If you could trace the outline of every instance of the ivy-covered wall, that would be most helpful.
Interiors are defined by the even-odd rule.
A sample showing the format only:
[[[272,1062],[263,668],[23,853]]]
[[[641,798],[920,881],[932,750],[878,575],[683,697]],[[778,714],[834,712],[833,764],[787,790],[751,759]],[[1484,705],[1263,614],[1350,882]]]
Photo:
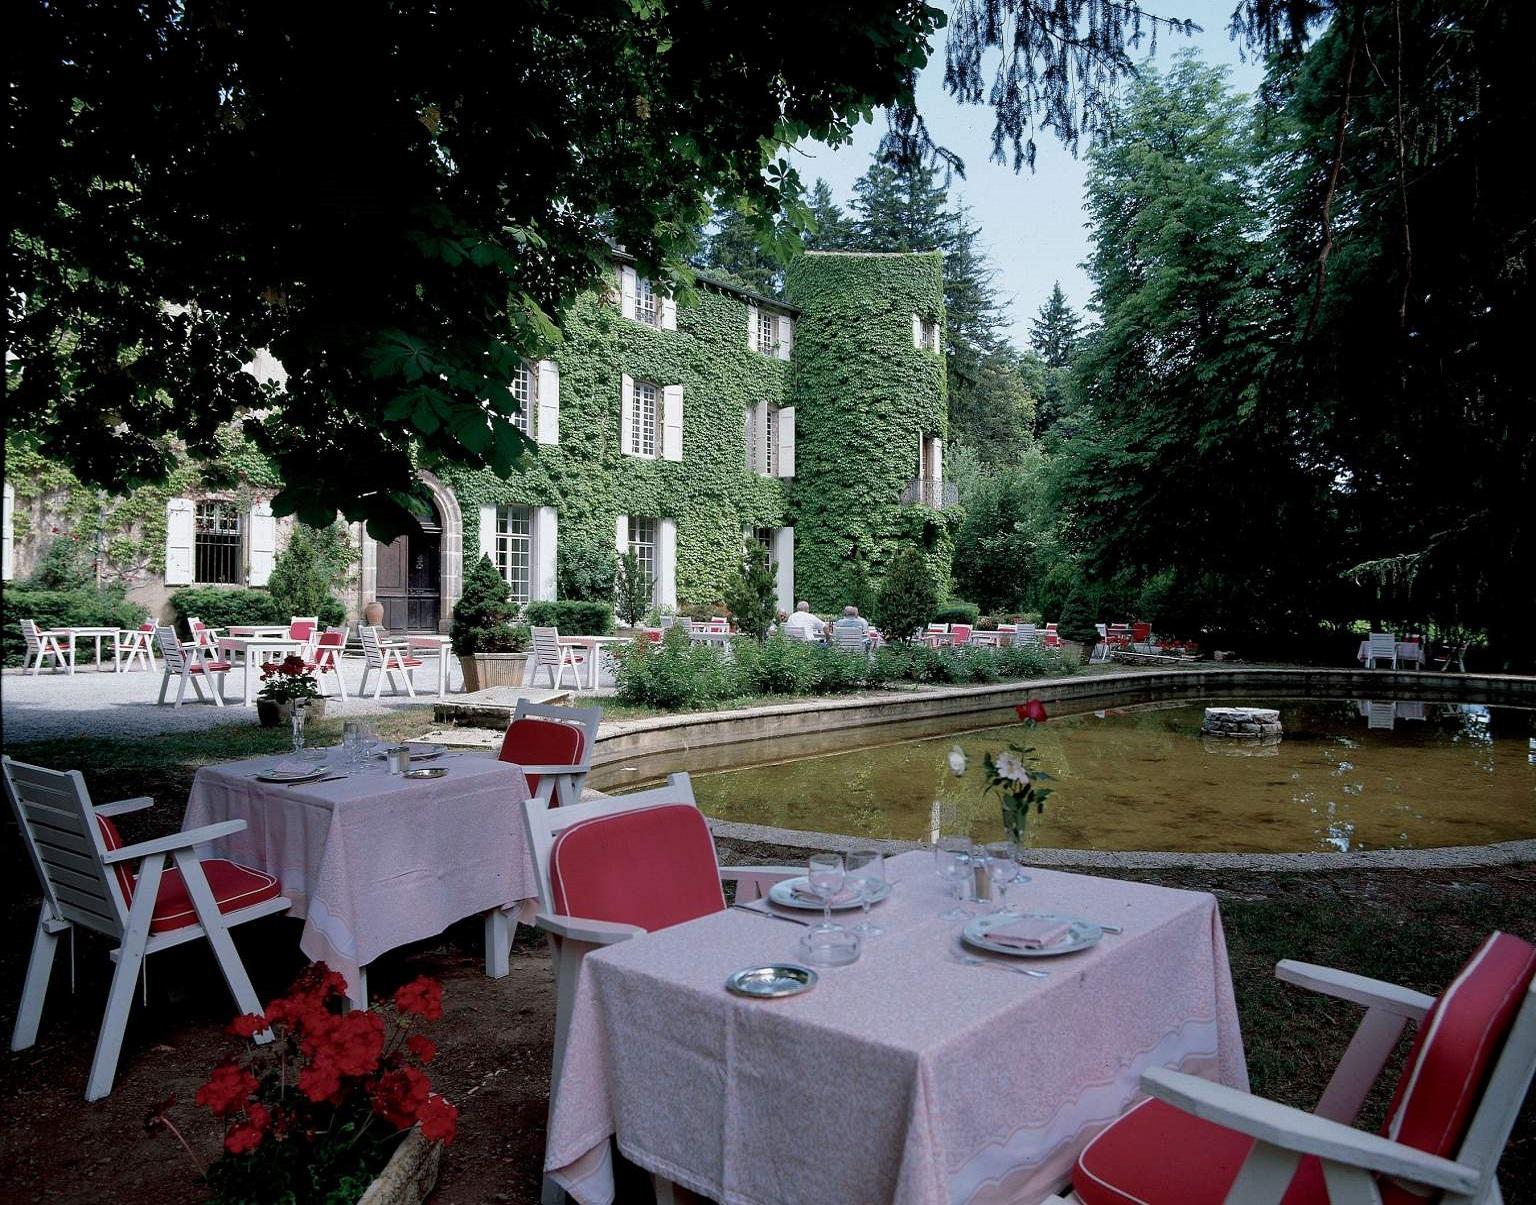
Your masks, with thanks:
[[[787,271],[787,296],[801,311],[795,339],[791,396],[796,409],[796,476],[789,491],[789,508],[796,535],[796,592],[822,612],[844,605],[851,597],[854,549],[869,577],[877,582],[897,544],[916,543],[926,551],[941,592],[948,593],[952,534],[947,514],[926,506],[901,504],[901,493],[918,473],[921,437],[947,434],[947,398],[943,355],[914,347],[912,315],[944,323],[941,254],[936,252],[905,254],[811,253],[795,258]]]
[[[705,285],[695,307],[678,306],[677,331],[660,330],[624,317],[610,299],[593,294],[580,298],[563,322],[564,342],[552,355],[560,370],[560,444],[540,444],[518,473],[505,482],[488,472],[464,472],[445,466],[438,474],[457,494],[465,514],[464,551],[466,562],[481,555],[474,513],[481,504],[553,506],[558,513],[560,547],[588,544],[613,549],[617,514],[674,519],[677,532],[677,595],[681,604],[715,602],[741,560],[743,527],[784,525],[784,481],[755,475],[745,468],[744,410],[760,402],[785,403],[789,364],[750,349],[747,343],[747,301]],[[639,459],[620,452],[621,375],[663,385],[683,384],[683,441],[681,461]]]

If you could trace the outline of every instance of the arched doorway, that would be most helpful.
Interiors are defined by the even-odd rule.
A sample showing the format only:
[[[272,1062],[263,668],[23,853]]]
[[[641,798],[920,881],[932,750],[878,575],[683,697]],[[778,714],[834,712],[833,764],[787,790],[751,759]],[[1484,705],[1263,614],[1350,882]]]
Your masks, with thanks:
[[[437,632],[443,609],[441,578],[442,525],[434,509],[433,516],[421,519],[421,534],[404,534],[391,543],[378,545],[376,553],[376,597],[384,609],[384,625],[393,632]]]

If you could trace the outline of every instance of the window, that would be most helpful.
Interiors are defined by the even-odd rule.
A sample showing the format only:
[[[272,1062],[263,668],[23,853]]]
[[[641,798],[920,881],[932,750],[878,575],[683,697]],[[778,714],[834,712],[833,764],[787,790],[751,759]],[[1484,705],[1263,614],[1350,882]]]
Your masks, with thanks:
[[[497,567],[509,585],[512,599],[519,606],[525,605],[531,597],[532,540],[531,512],[527,507],[497,507],[494,556]]]
[[[514,424],[526,434],[533,435],[533,413],[537,403],[537,387],[538,375],[534,366],[523,361],[514,373],[511,384],[511,390],[519,405],[519,413],[513,417]]]
[[[201,584],[236,584],[242,580],[242,527],[240,511],[233,503],[214,501],[196,503],[194,534],[194,582]]]
[[[774,541],[775,529],[767,527],[758,527],[750,529],[746,547],[747,552],[760,557],[766,557],[769,567],[776,567],[776,562],[774,554]]]
[[[653,601],[656,594],[657,570],[657,521],[653,518],[630,515],[628,519],[627,549],[635,553],[639,570],[650,583]]]
[[[658,422],[658,387],[653,383],[636,380],[633,387],[633,416],[631,425],[629,453],[637,456],[654,457],[656,453]]]
[[[771,477],[780,475],[781,411],[770,403],[760,403],[746,410],[746,464],[749,472]]]
[[[913,319],[913,335],[914,347],[936,353],[940,351],[939,338],[939,325],[937,320],[930,320],[914,314]]]
[[[757,349],[766,355],[774,355],[778,341],[777,326],[777,315],[764,309],[759,308],[756,313],[757,321]]]
[[[636,277],[635,302],[636,306],[635,315],[637,320],[656,327],[661,326],[661,306],[649,279]]]

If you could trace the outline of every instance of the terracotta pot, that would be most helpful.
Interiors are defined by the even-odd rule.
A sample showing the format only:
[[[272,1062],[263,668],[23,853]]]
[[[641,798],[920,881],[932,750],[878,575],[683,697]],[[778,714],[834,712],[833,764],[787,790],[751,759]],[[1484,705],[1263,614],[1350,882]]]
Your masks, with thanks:
[[[291,724],[292,704],[288,702],[280,702],[257,698],[256,703],[259,722],[264,727],[281,727]],[[318,720],[324,717],[326,700],[322,698],[308,700],[306,712],[309,721]]]
[[[459,656],[465,692],[473,692],[499,687],[520,687],[523,683],[528,653],[475,653]]]
[[[384,1168],[358,1201],[358,1205],[420,1205],[428,1198],[436,1184],[443,1144],[426,1140],[418,1128],[413,1128],[397,1148]]]
[[[384,609],[381,603],[376,600],[367,604],[363,610],[363,622],[368,626],[377,626],[383,624]]]

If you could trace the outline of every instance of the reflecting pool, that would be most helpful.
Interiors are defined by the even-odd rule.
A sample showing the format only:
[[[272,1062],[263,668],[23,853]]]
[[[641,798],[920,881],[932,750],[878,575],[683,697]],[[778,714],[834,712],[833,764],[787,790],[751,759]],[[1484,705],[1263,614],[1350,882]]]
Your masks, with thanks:
[[[1205,701],[1141,706],[1055,718],[1031,730],[1011,725],[878,744],[880,728],[861,729],[870,743],[858,749],[694,775],[695,791],[707,815],[791,829],[915,840],[929,840],[937,814],[953,818],[979,840],[1002,836],[998,801],[982,794],[982,756],[1016,742],[1035,746],[1038,764],[1056,778],[1044,815],[1031,817],[1033,846],[1083,849],[1252,852],[1357,850],[1471,845],[1536,837],[1536,713],[1516,707],[1357,700],[1259,701],[1280,709],[1285,737],[1269,746],[1230,744],[1200,734]],[[970,763],[962,779],[948,772],[945,753],[958,743]]]

